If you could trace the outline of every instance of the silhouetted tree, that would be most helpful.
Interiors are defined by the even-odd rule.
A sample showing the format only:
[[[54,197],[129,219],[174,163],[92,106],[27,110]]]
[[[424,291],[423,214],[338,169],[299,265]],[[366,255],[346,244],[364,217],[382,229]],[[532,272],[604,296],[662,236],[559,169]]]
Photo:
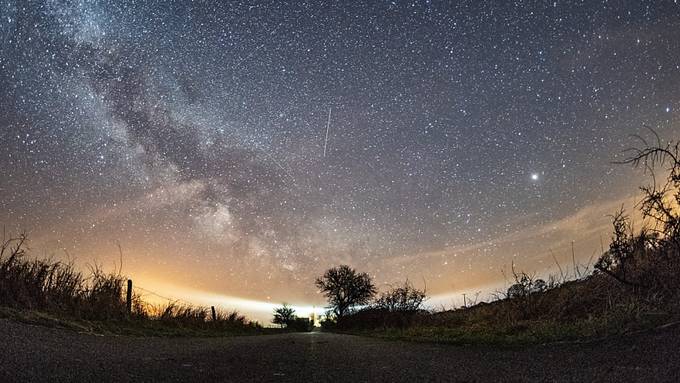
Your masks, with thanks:
[[[621,210],[613,216],[614,233],[609,248],[594,265],[595,269],[612,277],[623,284],[638,288],[650,288],[649,274],[653,271],[657,273],[663,269],[671,267],[669,256],[680,254],[680,211],[677,207],[680,203],[680,142],[663,143],[658,135],[650,129],[655,138],[655,142],[649,143],[641,137],[637,137],[642,143],[642,147],[629,149],[632,154],[620,163],[643,166],[652,175],[653,183],[640,188],[643,194],[642,200],[639,205],[644,218],[650,219],[651,227],[642,227],[638,234],[634,232],[628,216]],[[665,182],[658,184],[653,171],[659,167],[668,175]],[[645,269],[644,264],[651,262],[665,262],[664,266],[657,265],[655,269]],[[660,254],[664,256],[653,257]]]
[[[643,145],[642,147],[629,149],[633,154],[621,162],[638,167],[642,166],[652,174],[653,181],[651,185],[641,187],[643,198],[640,205],[644,217],[652,219],[655,224],[651,231],[663,237],[664,241],[673,245],[676,249],[680,248],[680,210],[676,208],[680,203],[680,141],[664,143],[653,129],[649,129],[655,137],[655,142],[650,144],[644,139],[638,136]],[[667,173],[667,180],[662,184],[657,184],[654,170],[659,167]]]
[[[285,326],[289,326],[296,318],[295,314],[295,310],[287,303],[283,303],[282,307],[276,308],[274,311],[274,317],[272,321],[275,324],[279,324],[282,328],[285,324]]]
[[[603,254],[594,266],[595,269],[611,276],[620,282],[630,285],[635,285],[635,283],[629,280],[627,271],[630,267],[629,264],[634,255],[636,242],[634,234],[629,222],[629,219],[622,209],[613,216],[613,221],[614,233],[608,251]]]
[[[369,303],[377,291],[369,275],[365,273],[358,273],[346,264],[327,270],[322,277],[317,278],[316,285],[323,293],[327,298],[333,312],[339,319],[348,314],[352,307]]]

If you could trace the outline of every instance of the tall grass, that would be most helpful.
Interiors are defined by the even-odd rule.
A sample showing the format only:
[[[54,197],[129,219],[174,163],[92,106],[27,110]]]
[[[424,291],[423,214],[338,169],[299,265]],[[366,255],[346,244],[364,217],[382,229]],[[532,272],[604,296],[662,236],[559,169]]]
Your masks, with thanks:
[[[597,271],[585,278],[558,284],[544,290],[531,291],[524,295],[500,294],[494,301],[479,303],[473,306],[441,311],[389,311],[373,306],[354,312],[335,324],[337,329],[361,334],[462,343],[477,343],[481,342],[504,343],[519,341],[538,342],[602,336],[621,333],[680,319],[680,282],[677,277],[671,279],[651,278],[661,283],[643,289],[623,284],[601,272]],[[664,270],[644,269],[635,269],[647,278],[647,272],[666,276],[669,269],[668,264],[653,261],[655,255],[646,254],[650,259],[644,263]]]
[[[616,232],[612,247],[600,259],[608,260],[605,267],[601,261],[591,274],[571,280],[553,276],[546,282],[521,271],[513,271],[514,283],[506,292],[496,292],[494,300],[452,310],[429,311],[421,310],[388,310],[377,303],[357,311],[339,321],[336,326],[342,330],[400,331],[412,334],[430,331],[429,338],[456,330],[455,335],[468,337],[472,334],[515,336],[519,334],[533,334],[540,330],[544,336],[552,336],[557,339],[566,337],[603,335],[609,333],[616,333],[656,323],[660,321],[680,319],[680,252],[675,240],[665,236],[663,240],[655,239],[651,245],[648,238],[644,244],[639,235],[616,239]],[[623,263],[613,252],[624,242],[628,244]],[[554,330],[553,334],[546,333],[550,327]]]
[[[85,276],[74,268],[73,264],[45,259],[28,259],[25,248],[27,240],[26,234],[4,239],[0,247],[0,305],[10,307],[52,311],[66,313],[86,319],[122,319],[126,313],[126,306],[123,297],[123,287],[124,277],[116,274],[107,274],[96,268],[92,270],[91,275]]]
[[[126,277],[117,272],[107,273],[97,266],[90,267],[89,274],[78,271],[73,264],[47,259],[35,259],[29,257],[26,250],[27,237],[24,233],[14,237],[4,238],[0,244],[0,306],[13,308],[43,311],[76,319],[100,321],[150,321],[168,326],[224,330],[246,330],[260,328],[259,324],[250,321],[236,311],[231,312],[217,311],[214,321],[209,308],[171,302],[165,305],[154,305],[144,302],[139,295],[133,293],[132,311],[128,314],[126,303]]]
[[[465,337],[471,333],[508,335],[540,333],[558,338],[579,335],[595,335],[620,331],[661,320],[676,320],[680,318],[680,141],[664,144],[656,135],[656,142],[649,146],[643,139],[644,148],[632,149],[633,156],[622,162],[644,167],[649,173],[659,166],[667,176],[665,182],[658,184],[653,176],[653,185],[641,187],[642,199],[638,205],[647,224],[637,231],[633,230],[630,220],[623,210],[613,215],[613,232],[610,244],[593,266],[593,273],[587,274],[577,264],[572,245],[573,280],[569,280],[559,263],[560,277],[550,277],[547,282],[524,272],[512,270],[514,283],[507,291],[496,293],[494,301],[460,309],[437,312],[392,312],[377,305],[359,311],[340,321],[338,327],[348,329],[405,329],[411,333],[448,334]]]

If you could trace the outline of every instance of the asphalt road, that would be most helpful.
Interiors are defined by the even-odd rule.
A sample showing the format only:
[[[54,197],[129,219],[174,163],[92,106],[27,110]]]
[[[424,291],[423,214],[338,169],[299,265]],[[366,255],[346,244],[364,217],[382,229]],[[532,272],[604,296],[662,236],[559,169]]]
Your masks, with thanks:
[[[507,349],[485,346],[459,346],[385,341],[361,337],[323,333],[305,333],[227,338],[143,338],[88,335],[66,330],[29,325],[0,319],[0,382],[80,381],[85,382],[171,381],[184,382],[375,382],[566,381],[646,382],[680,381],[680,328],[676,326],[645,333],[582,344],[556,344]]]

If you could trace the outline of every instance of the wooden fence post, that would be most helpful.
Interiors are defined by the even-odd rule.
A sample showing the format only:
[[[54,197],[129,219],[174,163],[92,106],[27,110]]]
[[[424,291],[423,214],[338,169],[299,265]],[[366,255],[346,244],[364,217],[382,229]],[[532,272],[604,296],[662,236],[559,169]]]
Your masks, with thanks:
[[[126,306],[128,316],[131,315],[132,309],[132,280],[128,278],[127,283]]]
[[[211,306],[212,317],[212,321],[215,322],[216,322],[217,318],[216,315],[216,311],[214,306]]]

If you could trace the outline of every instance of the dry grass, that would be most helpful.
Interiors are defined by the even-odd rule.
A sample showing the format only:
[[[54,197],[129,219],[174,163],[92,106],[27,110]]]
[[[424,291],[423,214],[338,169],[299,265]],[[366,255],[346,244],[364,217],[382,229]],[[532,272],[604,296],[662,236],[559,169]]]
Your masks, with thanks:
[[[126,313],[126,306],[123,297],[123,284],[125,278],[116,274],[107,274],[96,268],[92,268],[90,276],[85,276],[74,268],[73,264],[41,259],[28,259],[25,249],[27,239],[24,234],[4,240],[0,246],[0,305],[8,307],[61,312],[88,319],[106,320],[123,318]]]
[[[604,336],[642,329],[676,319],[680,314],[677,301],[669,298],[661,299],[657,290],[637,290],[624,285],[600,272],[582,280],[568,282],[545,291],[535,292],[523,297],[504,298],[488,303],[481,303],[471,307],[435,312],[422,311],[401,313],[372,309],[362,310],[342,320],[338,326],[338,330],[362,334],[392,338],[460,343],[493,343],[500,344],[572,340]]]
[[[392,312],[373,307],[359,311],[341,320],[337,329],[372,335],[411,339],[421,339],[460,343],[489,342],[526,342],[563,340],[605,336],[648,327],[680,318],[680,253],[677,241],[670,237],[650,237],[643,232],[638,235],[629,235],[624,238],[614,238],[612,247],[601,257],[608,260],[606,269],[600,264],[593,273],[575,280],[568,281],[551,278],[549,283],[539,282],[523,272],[513,272],[515,282],[508,291],[498,293],[495,301],[458,309],[435,312],[418,311]],[[615,255],[614,250],[625,248],[625,254]]]
[[[260,329],[260,325],[247,319],[236,311],[228,312],[217,310],[215,321],[209,308],[176,303],[172,302],[165,305],[153,305],[145,303],[138,295],[133,294],[132,311],[128,314],[126,303],[126,284],[127,278],[119,273],[107,273],[97,266],[91,267],[88,275],[76,270],[73,264],[45,259],[30,259],[26,251],[27,236],[23,235],[6,238],[0,244],[0,306],[17,310],[32,310],[75,320],[109,322],[126,322],[126,326],[152,327],[181,328],[199,330],[245,332]]]
[[[461,309],[438,312],[392,312],[374,307],[362,310],[342,319],[337,325],[340,329],[408,338],[445,340],[449,341],[488,340],[551,340],[608,335],[680,318],[680,207],[680,142],[664,144],[653,131],[657,140],[650,145],[642,138],[643,147],[632,151],[632,156],[622,162],[644,167],[653,174],[654,167],[662,167],[667,176],[665,183],[657,184],[654,176],[652,185],[642,187],[643,197],[638,206],[649,224],[635,233],[628,217],[621,211],[613,215],[613,234],[609,249],[605,251],[594,265],[594,273],[587,275],[577,266],[574,253],[574,280],[568,281],[560,266],[560,278],[552,277],[547,281],[535,279],[529,274],[513,270],[514,284],[505,292],[498,292],[495,301]]]
[[[630,231],[615,230],[611,248],[603,254],[593,273],[568,280],[551,277],[548,282],[534,279],[531,275],[513,270],[515,282],[506,292],[498,292],[494,301],[454,310],[431,312],[420,310],[390,311],[375,305],[356,312],[337,323],[337,329],[363,334],[411,339],[421,339],[461,343],[478,342],[527,342],[577,339],[610,335],[657,325],[665,321],[677,320],[680,316],[680,248],[672,236],[649,236],[645,231],[633,236]],[[615,215],[615,226],[620,225],[621,215]]]

